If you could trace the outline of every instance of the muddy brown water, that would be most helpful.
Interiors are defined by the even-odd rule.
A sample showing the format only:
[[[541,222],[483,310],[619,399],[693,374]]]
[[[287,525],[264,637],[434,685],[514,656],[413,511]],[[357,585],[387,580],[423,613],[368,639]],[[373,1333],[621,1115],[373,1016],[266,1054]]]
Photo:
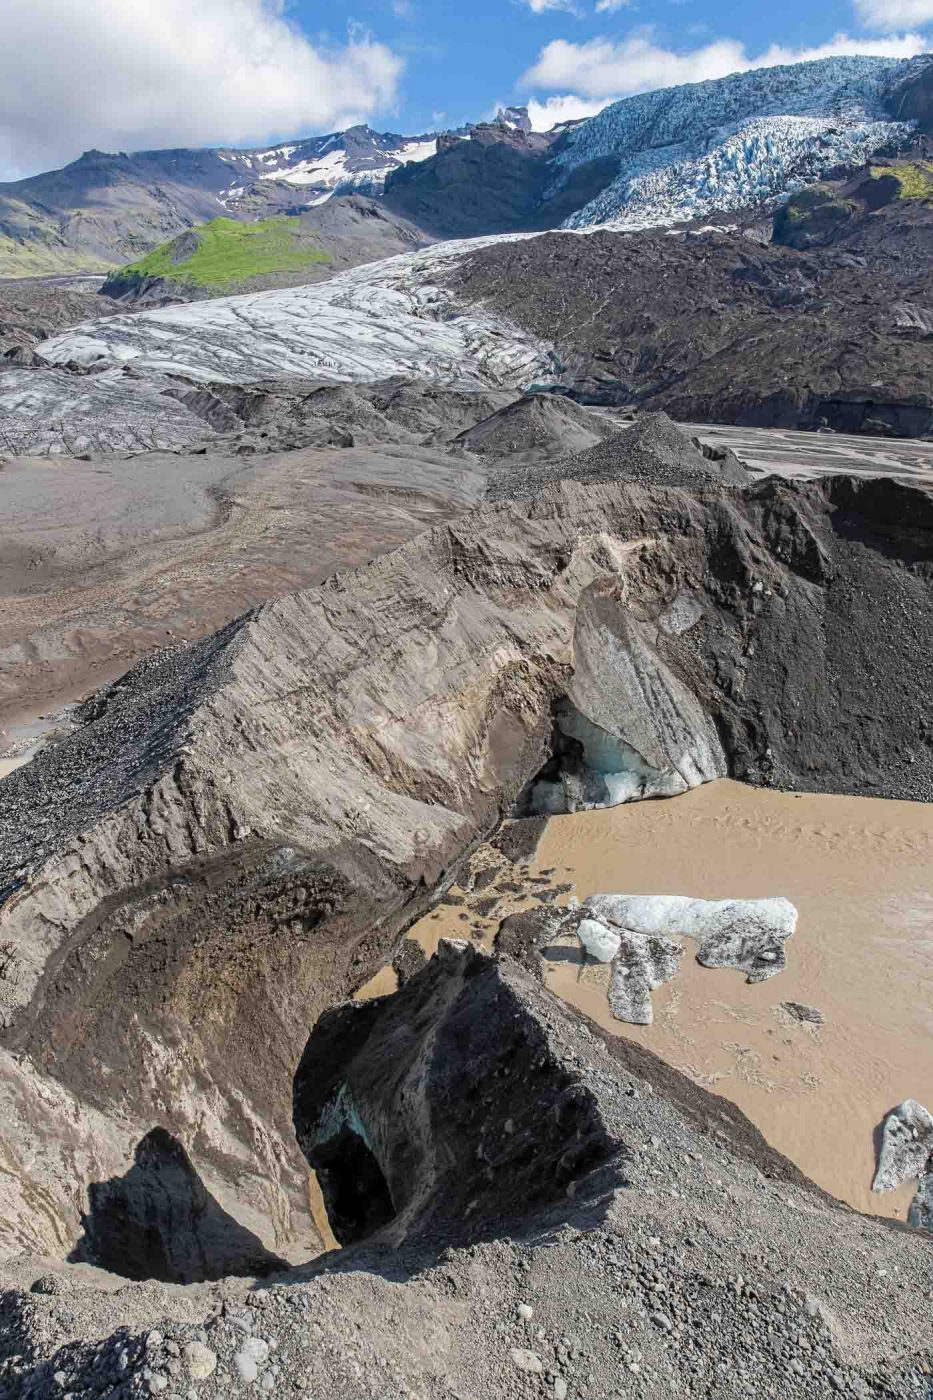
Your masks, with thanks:
[[[690,939],[676,979],[654,992],[654,1025],[640,1028],[614,1021],[607,1003],[608,968],[584,963],[575,939],[545,959],[545,979],[550,989],[613,1033],[639,1041],[700,1084],[738,1104],[771,1143],[827,1191],[862,1211],[905,1218],[914,1188],[882,1195],[870,1192],[875,1160],[873,1134],[886,1111],[908,1096],[933,1105],[933,806],[888,800],[778,793],[721,780],[677,798],[551,819],[534,860],[519,872],[523,895],[506,892],[484,917],[474,907],[496,884],[433,911],[409,932],[430,953],[441,937],[472,937],[489,945],[504,914],[535,902],[523,893],[533,879],[572,884],[579,899],[595,893],[683,894],[712,899],[785,895],[799,908],[798,930],[787,945],[788,969],[752,987],[734,970],[701,968]],[[797,1023],[781,1006],[786,1001],[818,1008],[824,1019],[820,1026]],[[394,974],[386,969],[358,995],[382,995],[394,989]],[[498,883],[516,883],[511,866]]]

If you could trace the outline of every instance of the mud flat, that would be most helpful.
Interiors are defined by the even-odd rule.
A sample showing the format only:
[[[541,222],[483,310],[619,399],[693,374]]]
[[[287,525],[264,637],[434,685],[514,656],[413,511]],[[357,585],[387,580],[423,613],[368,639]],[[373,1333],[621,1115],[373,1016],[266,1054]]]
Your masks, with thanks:
[[[933,807],[917,803],[768,791],[722,780],[679,797],[550,819],[536,854],[511,883],[500,878],[479,892],[452,891],[452,900],[414,926],[410,935],[431,952],[441,936],[472,937],[490,943],[502,916],[557,888],[556,902],[597,893],[618,892],[692,895],[711,899],[784,895],[798,907],[798,930],[787,946],[787,970],[762,984],[748,985],[739,971],[701,968],[687,939],[680,974],[653,994],[655,1024],[643,1027],[616,1022],[606,1001],[609,967],[584,962],[577,940],[564,940],[544,954],[546,985],[606,1029],[644,1044],[695,1081],[738,1104],[775,1146],[823,1188],[862,1211],[905,1218],[914,1187],[884,1195],[871,1193],[876,1129],[887,1111],[908,1096],[933,1103]],[[821,1024],[798,1020],[786,1003],[819,1010]],[[503,891],[490,910],[490,889]]]
[[[482,494],[483,476],[463,463],[431,450],[345,449],[340,453],[310,449],[255,458],[153,454],[126,461],[89,463],[66,459],[21,458],[8,462],[0,472],[0,725],[11,729],[89,693],[119,675],[139,657],[168,642],[199,639],[250,607],[296,588],[318,583],[335,570],[359,565],[473,504]]]

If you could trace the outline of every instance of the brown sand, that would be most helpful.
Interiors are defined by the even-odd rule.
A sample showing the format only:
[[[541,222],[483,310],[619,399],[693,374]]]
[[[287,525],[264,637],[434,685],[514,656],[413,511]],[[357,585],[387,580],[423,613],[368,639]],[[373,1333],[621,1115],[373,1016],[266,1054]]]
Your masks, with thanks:
[[[655,1024],[649,1028],[623,1025],[612,1018],[606,999],[608,968],[584,967],[576,945],[545,965],[546,985],[607,1029],[639,1041],[698,1082],[740,1105],[771,1142],[825,1189],[863,1211],[904,1218],[914,1189],[879,1196],[869,1191],[874,1165],[873,1133],[886,1111],[909,1095],[933,1106],[933,806],[871,799],[775,793],[721,780],[679,798],[551,819],[527,877],[552,869],[551,882],[573,881],[578,898],[601,892],[683,894],[712,898],[784,895],[798,906],[799,930],[787,945],[788,969],[767,982],[748,986],[739,972],[700,968],[689,939],[679,976],[654,993]],[[504,914],[534,901],[506,895],[485,919],[467,904],[441,907],[416,925],[409,934],[432,952],[440,937],[476,937],[489,944]],[[825,1018],[819,1028],[794,1022],[780,1007],[786,1000],[818,1008]]]

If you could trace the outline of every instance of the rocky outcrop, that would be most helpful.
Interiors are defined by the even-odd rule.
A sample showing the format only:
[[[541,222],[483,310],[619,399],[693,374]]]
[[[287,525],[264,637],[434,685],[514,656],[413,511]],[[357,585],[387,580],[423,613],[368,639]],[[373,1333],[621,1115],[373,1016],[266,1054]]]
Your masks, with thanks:
[[[799,249],[822,247],[838,242],[850,248],[858,245],[869,216],[900,201],[921,201],[912,211],[923,221],[924,206],[933,196],[933,163],[920,157],[914,160],[882,159],[794,194],[777,210],[774,217],[773,236],[776,243]],[[925,70],[933,82],[933,63]]]
[[[363,1004],[352,1003],[325,1014],[314,1029],[296,1073],[294,1089],[295,1130],[300,1145],[321,1184],[328,1215],[342,1244],[365,1238],[398,1244],[419,1239],[467,1240],[495,1236],[548,1205],[566,1200],[582,1177],[620,1155],[593,1098],[553,1046],[545,1025],[529,1007],[518,970],[463,943],[442,942],[437,955],[394,996]]]
[[[908,66],[907,70],[890,95],[889,100],[890,109],[896,120],[916,122],[920,130],[933,135],[933,64],[930,53],[916,57]]]
[[[62,277],[61,281],[33,279],[0,282],[0,371],[30,363],[32,359],[29,352],[39,341],[60,330],[107,313],[110,309],[98,294],[95,279],[87,278],[70,280]]]
[[[279,1258],[307,1253],[318,1236],[307,1214],[305,1167],[293,1144],[288,1085],[311,1023],[377,969],[407,925],[454,876],[458,860],[497,825],[550,753],[553,706],[571,694],[606,734],[621,734],[651,764],[683,774],[685,745],[698,781],[704,744],[715,734],[719,764],[754,782],[925,798],[933,795],[933,739],[927,726],[932,663],[920,639],[933,632],[933,507],[924,492],[889,482],[834,479],[688,491],[630,485],[556,486],[524,505],[490,504],[324,586],[269,603],[202,643],[156,654],[85,706],[78,730],[0,783],[0,1013],[3,1043],[36,1075],[51,1075],[78,1103],[124,1123],[129,1154],[93,1179],[117,1178],[132,1165],[132,1148],[156,1125],[178,1140],[214,1199]],[[593,617],[622,656],[601,687],[597,664],[576,693],[576,635]],[[631,673],[660,698],[629,715]],[[74,1202],[54,1227],[73,1246],[81,1230]]]

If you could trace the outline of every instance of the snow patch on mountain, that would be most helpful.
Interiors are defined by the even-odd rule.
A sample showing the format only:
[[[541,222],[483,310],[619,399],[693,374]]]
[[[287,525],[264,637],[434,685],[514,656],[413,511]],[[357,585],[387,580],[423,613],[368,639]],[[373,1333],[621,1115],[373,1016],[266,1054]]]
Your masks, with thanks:
[[[429,134],[411,137],[376,132],[367,127],[354,127],[345,131],[261,150],[220,152],[220,157],[236,172],[231,186],[220,193],[221,202],[226,203],[242,196],[244,183],[276,181],[308,189],[310,204],[322,203],[334,195],[354,193],[375,196],[381,195],[389,172],[411,161],[421,162],[436,153],[436,136]]]
[[[704,217],[713,212],[773,201],[818,179],[835,165],[863,162],[872,152],[906,135],[911,126],[891,120],[885,101],[910,61],[845,56],[737,74],[724,78],[651,92],[620,101],[569,133],[563,150],[554,159],[559,173],[550,193],[556,193],[576,167],[599,157],[614,156],[620,160],[619,176],[594,199],[565,222],[568,228],[608,224],[621,228],[642,228]]]
[[[49,362],[106,369],[129,365],[148,374],[180,374],[196,379],[243,383],[258,379],[296,376],[336,382],[377,380],[397,374],[449,385],[518,387],[553,374],[552,348],[487,309],[459,307],[443,284],[444,274],[457,258],[502,239],[492,237],[447,243],[351,269],[323,283],[179,305],[86,323],[42,343],[40,352]]]

